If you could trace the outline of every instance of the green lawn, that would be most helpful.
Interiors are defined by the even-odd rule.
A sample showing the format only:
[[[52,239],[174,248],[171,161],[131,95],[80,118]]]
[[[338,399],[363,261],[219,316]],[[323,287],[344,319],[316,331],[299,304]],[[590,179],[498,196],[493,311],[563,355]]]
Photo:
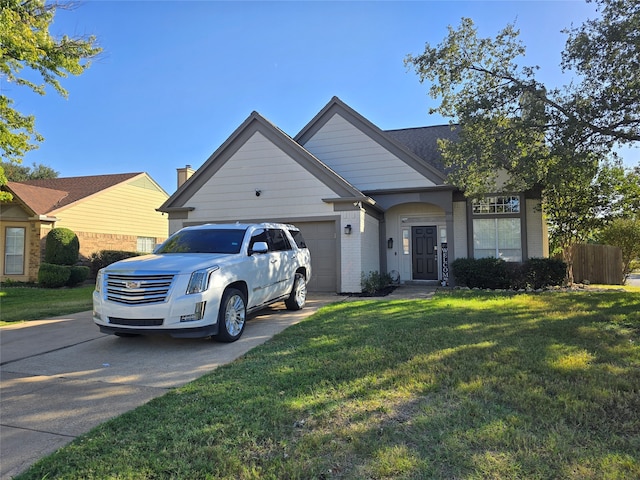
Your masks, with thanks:
[[[361,479],[635,479],[640,478],[640,294],[610,291],[599,293],[496,294],[480,292],[439,293],[433,300],[359,301],[330,305],[232,363],[102,425],[36,464],[18,479],[88,478]]]
[[[0,326],[5,325],[9,322],[15,322],[48,318],[92,309],[92,298],[93,286],[85,286],[70,288],[51,289],[22,286],[3,286],[0,295]]]

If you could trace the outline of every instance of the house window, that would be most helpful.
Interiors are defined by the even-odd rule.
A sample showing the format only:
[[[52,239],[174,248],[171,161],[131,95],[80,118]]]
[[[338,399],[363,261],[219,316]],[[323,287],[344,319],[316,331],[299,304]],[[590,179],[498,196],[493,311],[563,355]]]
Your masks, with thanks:
[[[149,253],[153,252],[156,242],[156,238],[152,237],[137,237],[137,251],[144,253]]]
[[[24,270],[25,235],[25,228],[19,227],[8,227],[5,231],[5,262],[4,273],[8,275],[24,275]]]
[[[472,210],[474,215],[500,214],[515,213],[520,213],[520,200],[518,196],[491,196],[478,200],[474,200],[472,204]]]
[[[481,258],[490,257],[501,258],[506,261],[515,262],[522,261],[521,230],[521,223],[520,218],[489,218],[485,219],[473,219],[474,258]]]
[[[405,255],[409,255],[410,253],[410,233],[408,229],[404,229],[402,230],[402,234],[403,254]]]
[[[487,197],[477,200],[473,200],[471,208],[473,216],[473,234],[474,258],[480,258],[493,257],[512,262],[522,262],[521,214],[520,209],[520,197],[516,195],[510,195],[500,196],[496,195]]]

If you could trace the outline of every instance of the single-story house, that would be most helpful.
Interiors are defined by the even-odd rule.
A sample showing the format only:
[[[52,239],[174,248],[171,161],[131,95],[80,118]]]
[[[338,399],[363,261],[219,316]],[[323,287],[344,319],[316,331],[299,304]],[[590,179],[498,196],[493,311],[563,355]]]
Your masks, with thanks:
[[[12,201],[0,204],[0,248],[3,253],[0,263],[1,280],[36,281],[44,251],[45,237],[53,227],[68,227],[78,236],[80,245],[80,256],[86,259],[93,253],[105,249],[150,252],[156,244],[166,239],[168,235],[168,217],[157,211],[157,207],[170,197],[146,172],[33,180],[22,182],[9,182],[1,188],[13,195]]]
[[[449,265],[455,258],[496,256],[511,261],[548,256],[548,238],[545,220],[539,208],[540,198],[533,192],[516,192],[489,196],[482,201],[471,202],[454,186],[448,184],[437,146],[437,138],[455,138],[456,133],[449,125],[383,131],[335,96],[293,139],[256,112],[252,113],[212,155],[194,172],[190,167],[178,169],[180,187],[158,210],[168,213],[170,234],[185,226],[206,223],[273,221],[292,223],[301,228],[312,254],[313,277],[308,288],[316,291],[361,292],[361,275],[371,272],[390,273],[397,281],[451,284]]]

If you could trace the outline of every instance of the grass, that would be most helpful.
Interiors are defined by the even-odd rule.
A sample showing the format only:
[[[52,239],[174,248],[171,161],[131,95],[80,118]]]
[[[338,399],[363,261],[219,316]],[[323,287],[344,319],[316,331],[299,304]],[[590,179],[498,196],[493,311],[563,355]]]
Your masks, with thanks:
[[[640,479],[640,294],[611,291],[596,293],[503,294],[479,292],[440,293],[432,300],[361,301],[338,303],[325,308],[236,361],[98,427],[33,466],[18,479],[64,478],[319,479],[489,479]]]
[[[9,286],[3,285],[0,295],[0,326],[15,322],[43,319],[92,309],[92,298],[93,286],[84,286],[72,288],[51,289],[23,286]]]

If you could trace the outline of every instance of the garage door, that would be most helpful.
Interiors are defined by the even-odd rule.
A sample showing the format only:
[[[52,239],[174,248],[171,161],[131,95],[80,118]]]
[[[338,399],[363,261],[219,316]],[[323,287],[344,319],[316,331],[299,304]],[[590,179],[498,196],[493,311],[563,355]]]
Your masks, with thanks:
[[[309,291],[326,292],[337,292],[337,273],[336,269],[337,257],[335,222],[331,221],[326,222],[295,222],[294,224],[301,230],[311,254],[312,273],[312,277],[308,287]]]

